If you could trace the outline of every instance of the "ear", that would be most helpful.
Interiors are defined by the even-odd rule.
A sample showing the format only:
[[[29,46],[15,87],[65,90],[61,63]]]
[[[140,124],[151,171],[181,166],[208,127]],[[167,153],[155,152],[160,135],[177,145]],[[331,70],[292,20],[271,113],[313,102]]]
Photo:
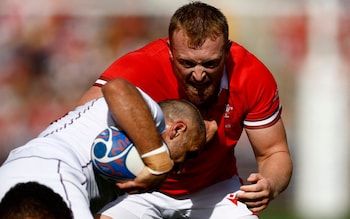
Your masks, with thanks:
[[[187,126],[185,122],[181,121],[177,121],[173,123],[170,127],[170,136],[169,134],[170,139],[176,138],[177,137],[184,133],[187,129]]]

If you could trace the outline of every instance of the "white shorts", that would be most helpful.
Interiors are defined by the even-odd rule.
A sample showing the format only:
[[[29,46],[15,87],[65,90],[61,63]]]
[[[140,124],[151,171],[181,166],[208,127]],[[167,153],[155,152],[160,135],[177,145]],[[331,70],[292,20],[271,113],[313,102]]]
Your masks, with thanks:
[[[4,196],[7,191],[16,184],[22,182],[34,181],[40,183],[49,187],[61,196],[67,204],[70,209],[71,207],[75,219],[92,219],[93,217],[90,211],[89,204],[89,199],[87,189],[87,180],[81,169],[80,170],[68,165],[61,160],[44,158],[29,156],[31,157],[17,158],[13,160],[9,160],[3,164],[0,169],[0,200]]]
[[[125,195],[120,197],[116,200],[103,208],[99,213],[110,217],[114,219],[139,219],[162,218],[177,218],[206,219],[204,218],[217,219],[229,218],[232,219],[257,219],[258,217],[249,210],[246,205],[236,200],[235,195],[239,190],[239,178],[236,176],[231,179],[218,183],[191,195],[173,198],[162,193],[158,192],[130,195]]]

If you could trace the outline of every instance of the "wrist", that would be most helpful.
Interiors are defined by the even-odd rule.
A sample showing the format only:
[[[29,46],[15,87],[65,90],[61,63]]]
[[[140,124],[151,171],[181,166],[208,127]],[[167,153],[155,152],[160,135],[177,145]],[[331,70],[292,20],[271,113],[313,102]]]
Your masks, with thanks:
[[[174,164],[169,155],[169,151],[167,146],[164,142],[163,145],[160,147],[151,151],[141,155],[141,157],[145,165],[148,169],[151,174],[156,175],[161,175],[167,173],[172,170]]]

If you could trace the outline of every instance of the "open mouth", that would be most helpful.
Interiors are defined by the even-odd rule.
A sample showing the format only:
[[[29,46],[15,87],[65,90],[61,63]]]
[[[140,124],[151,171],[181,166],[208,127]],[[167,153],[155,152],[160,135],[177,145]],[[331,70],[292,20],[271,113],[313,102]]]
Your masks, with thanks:
[[[189,82],[189,85],[192,87],[197,90],[202,90],[208,87],[210,83],[208,82],[197,83],[193,82]]]

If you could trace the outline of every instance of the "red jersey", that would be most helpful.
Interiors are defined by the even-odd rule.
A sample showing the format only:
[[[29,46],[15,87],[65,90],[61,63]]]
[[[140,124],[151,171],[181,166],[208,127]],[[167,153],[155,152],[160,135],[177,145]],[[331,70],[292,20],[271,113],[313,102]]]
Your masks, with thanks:
[[[281,110],[276,82],[268,69],[253,55],[237,43],[233,43],[225,64],[225,72],[221,82],[221,90],[217,103],[202,113],[206,116],[215,119],[218,125],[218,132],[210,142],[205,145],[200,156],[187,162],[182,172],[178,174],[171,174],[163,185],[161,191],[170,195],[183,195],[192,193],[238,174],[234,152],[234,148],[242,133],[243,128],[259,128],[271,126],[279,119]],[[179,88],[178,82],[172,68],[167,39],[159,39],[138,50],[129,53],[116,60],[100,77],[94,85],[101,86],[109,80],[118,77],[124,78],[140,88],[156,101],[171,99],[186,98]]]

